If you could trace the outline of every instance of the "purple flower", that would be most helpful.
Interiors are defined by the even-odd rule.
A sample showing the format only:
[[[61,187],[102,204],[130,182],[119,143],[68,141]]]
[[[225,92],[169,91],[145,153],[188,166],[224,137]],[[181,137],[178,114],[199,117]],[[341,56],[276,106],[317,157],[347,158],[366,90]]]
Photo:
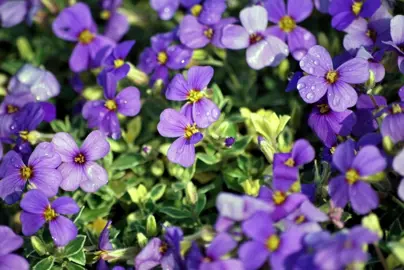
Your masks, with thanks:
[[[185,269],[184,263],[181,258],[180,251],[180,242],[183,238],[183,233],[180,228],[174,227],[168,227],[163,240],[156,238],[151,239],[149,242],[135,258],[135,269],[140,270],[147,270],[152,269],[157,266],[161,264],[162,269],[176,269],[180,270]]]
[[[24,64],[11,79],[8,86],[8,92],[13,94],[30,93],[34,96],[36,100],[41,101],[46,101],[53,97],[58,96],[60,92],[60,85],[55,76],[50,72],[41,68],[37,68],[29,64]]]
[[[104,35],[105,36],[117,42],[122,39],[123,36],[128,32],[129,28],[129,24],[128,20],[125,15],[121,14],[117,10],[122,4],[122,0],[101,0],[102,11],[100,15],[102,19],[107,20],[107,24],[105,28]]]
[[[259,212],[243,223],[242,228],[243,232],[249,237],[253,239],[241,245],[238,252],[239,257],[244,265],[245,269],[258,269],[262,267],[268,259],[272,269],[285,269],[284,262],[287,256],[297,251],[301,248],[301,240],[303,233],[295,228],[282,233],[278,234],[269,214],[263,212]]]
[[[316,45],[312,47],[300,62],[300,66],[308,75],[301,78],[298,83],[297,88],[302,99],[307,103],[313,103],[319,101],[327,92],[328,104],[332,110],[338,112],[342,112],[356,104],[358,96],[355,90],[350,84],[358,84],[366,82],[369,77],[369,66],[366,60],[359,58],[355,58],[344,63],[334,70],[332,61],[330,55],[324,47]]]
[[[105,76],[105,73],[110,73],[115,76],[116,80],[120,80],[126,77],[130,70],[130,65],[124,61],[127,56],[134,45],[136,41],[124,41],[116,46],[112,51],[110,47],[105,47],[98,53],[96,62],[99,62],[104,68],[103,72],[98,76]]]
[[[178,70],[184,68],[188,64],[191,59],[193,51],[190,49],[182,45],[170,45],[175,39],[175,32],[167,32],[169,33],[157,34],[151,38],[151,47],[144,50],[140,56],[140,62],[138,66],[141,70],[148,74],[153,73],[150,84],[152,85],[159,79],[163,80],[164,84],[167,84],[169,76],[169,69]]]
[[[356,122],[356,117],[354,113],[350,110],[346,110],[342,112],[336,112],[330,109],[327,102],[321,102],[321,101],[313,107],[312,111],[309,116],[308,124],[324,144],[328,147],[334,146],[337,142],[337,135],[346,136],[350,134],[353,126]]]
[[[365,214],[378,207],[379,199],[377,194],[372,188],[370,184],[366,183],[366,177],[383,171],[386,167],[387,163],[377,147],[371,145],[363,146],[355,157],[355,146],[353,142],[349,140],[341,144],[337,147],[333,156],[333,163],[342,174],[331,179],[329,185],[329,193],[333,201],[337,207],[344,208],[349,200],[354,211],[359,214]]]
[[[0,176],[2,179],[0,182],[0,197],[4,200],[8,196],[16,192],[23,192],[27,183],[32,187],[41,190],[46,196],[51,197],[56,195],[60,184],[62,180],[62,176],[57,168],[61,163],[61,158],[51,143],[43,142],[37,146],[30,156],[27,163],[22,160],[21,156],[14,151],[9,151],[4,157],[2,164],[2,169],[0,172]]]
[[[369,69],[374,73],[375,77],[375,82],[380,82],[384,79],[385,75],[385,70],[384,66],[381,62],[383,58],[385,51],[383,50],[373,52],[372,54],[368,52],[365,48],[361,47],[358,51],[355,57],[362,58],[368,61],[369,65]]]
[[[0,2],[0,26],[5,28],[9,28],[19,24],[25,20],[29,24],[31,24],[34,17],[41,7],[40,1],[36,0],[4,0]]]
[[[98,247],[100,255],[100,258],[97,264],[97,270],[107,270],[109,269],[107,264],[105,260],[108,258],[108,252],[114,249],[109,239],[109,226],[111,225],[111,221],[108,221],[101,233],[99,238]]]
[[[380,112],[380,113],[384,112],[388,114],[383,120],[380,131],[383,137],[389,136],[391,140],[395,143],[399,142],[404,140],[404,128],[403,124],[404,118],[404,103],[394,103],[389,106]]]
[[[180,137],[173,142],[168,150],[167,155],[168,159],[173,163],[177,163],[185,167],[190,167],[195,161],[195,144],[196,144],[203,139],[203,134],[199,130],[199,128],[195,122],[191,118],[189,114],[185,115],[173,109],[165,109],[160,116],[160,121],[158,124],[157,128],[161,136],[172,138]]]
[[[289,92],[297,90],[297,86],[298,82],[304,75],[305,74],[301,71],[296,71],[298,72],[294,72],[292,76],[289,79],[289,80],[288,84],[285,90],[287,92]]]
[[[225,192],[221,192],[218,196],[216,202],[216,206],[219,213],[215,226],[216,232],[222,232],[226,231],[236,222],[240,222],[248,219],[254,214],[259,211],[270,213],[273,213],[274,207],[266,202],[256,198],[248,196],[240,196]]]
[[[181,0],[181,4],[186,8],[188,8],[191,14],[196,17],[201,24],[208,25],[213,25],[219,22],[223,14],[226,9],[226,0]]]
[[[211,43],[216,47],[221,48],[225,48],[225,46],[222,42],[223,30],[226,26],[236,22],[237,20],[233,18],[226,18],[221,20],[214,24],[210,25],[200,23],[197,18],[191,15],[187,15],[181,22],[178,33],[181,43],[190,48],[195,49],[202,48]]]
[[[401,176],[404,176],[404,165],[403,167],[404,161],[404,150],[403,150],[399,152],[395,157],[392,164],[393,169]],[[398,193],[399,198],[404,201],[404,180],[403,178],[400,182],[397,193]]]
[[[278,25],[276,26],[270,26],[266,33],[276,36],[282,40],[287,42],[289,46],[289,50],[296,60],[300,60],[312,46],[316,45],[316,39],[314,35],[306,29],[296,25],[309,17],[313,9],[313,4],[312,0],[287,0],[287,9],[286,9],[284,0],[266,0],[264,5],[268,13],[268,20]]]
[[[308,199],[306,196],[300,193],[288,193],[277,190],[272,190],[264,186],[262,186],[259,192],[258,198],[269,203],[270,205],[274,207],[274,211],[271,213],[271,217],[274,222],[276,222],[287,216],[297,209],[302,203]]]
[[[206,89],[213,76],[214,71],[212,67],[208,66],[204,67],[195,66],[190,68],[188,72],[187,81],[182,74],[177,74],[170,83],[167,88],[165,93],[168,100],[182,101],[186,100],[188,102],[181,108],[181,113],[194,121],[199,128],[207,128],[213,123],[217,121],[220,116],[220,110],[215,103],[206,97]]]
[[[333,16],[332,21],[332,26],[338,30],[343,30],[349,26],[355,19],[360,17],[363,18],[370,18],[377,10],[381,4],[381,0],[340,0],[338,1],[331,1],[329,8],[329,13]]]
[[[169,20],[172,18],[179,7],[180,3],[180,0],[150,0],[150,4],[153,9],[157,12],[158,12],[160,19],[165,20]]]
[[[368,21],[362,18],[359,18],[352,22],[345,30],[346,34],[343,41],[344,48],[348,51],[355,52],[362,46],[372,50],[374,46],[381,47],[387,46],[382,42],[390,39],[390,21],[392,16],[387,10],[384,6],[380,6],[380,8],[370,17]]]
[[[92,67],[92,62],[95,58],[99,50],[107,46],[113,46],[114,42],[108,38],[96,34],[96,25],[91,15],[89,7],[86,4],[78,3],[63,10],[54,21],[52,25],[53,31],[57,37],[67,41],[78,42],[75,47],[69,60],[70,69],[74,72],[79,72],[84,71]]]
[[[232,24],[225,26],[223,30],[222,43],[227,48],[237,50],[247,48],[246,57],[248,65],[254,69],[261,69],[267,66],[277,66],[282,60],[286,58],[289,52],[286,44],[278,38],[270,35],[266,32],[267,28],[268,15],[266,9],[261,6],[245,7],[240,13],[240,19],[242,26]]]
[[[65,246],[72,240],[76,238],[78,230],[74,223],[63,215],[70,215],[78,213],[80,209],[79,207],[73,199],[69,197],[60,197],[50,203],[47,197],[39,190],[31,190],[25,194],[24,198],[21,201],[20,205],[23,210],[20,217],[23,235],[30,236],[34,234],[46,223],[49,223],[49,229],[53,240],[56,246]]]
[[[226,137],[226,140],[225,138],[224,143],[227,148],[231,148],[235,142],[236,141],[234,137]]]
[[[30,268],[28,262],[22,257],[18,255],[10,253],[20,248],[23,244],[23,239],[19,236],[14,233],[9,227],[5,226],[0,226],[0,246],[2,247],[0,253],[0,269],[7,270],[27,270]]]
[[[87,101],[82,110],[83,117],[88,121],[88,126],[91,128],[99,128],[105,135],[110,136],[114,139],[119,139],[121,136],[121,131],[118,117],[118,113],[127,116],[134,116],[138,114],[141,108],[140,93],[136,87],[130,86],[124,89],[117,94],[116,95],[117,81],[113,74],[108,73],[103,76],[99,77],[100,85],[102,85],[104,89],[104,94],[105,100]]]
[[[273,171],[273,175],[274,179],[273,182],[274,188],[280,191],[286,192],[298,179],[299,171],[299,167],[310,162],[314,159],[315,155],[315,151],[308,141],[301,139],[295,142],[292,149],[291,153],[278,153],[274,155]]]
[[[310,201],[306,200],[299,207],[299,208],[285,218],[286,225],[289,227],[296,227],[300,230],[308,233],[310,232],[321,231],[321,228],[318,222],[324,222],[328,220],[328,216],[320,210],[313,205]]]
[[[348,232],[340,232],[331,237],[325,237],[321,242],[317,242],[316,247],[316,251],[314,257],[314,264],[321,269],[328,269],[333,270],[342,269],[346,269],[350,264],[355,263],[366,262],[369,256],[368,255],[363,247],[367,244],[376,242],[379,240],[378,235],[360,226],[355,226]]]
[[[398,66],[402,74],[403,73],[404,75],[404,15],[396,15],[390,22],[390,32],[392,41],[386,42],[385,43],[389,45],[394,49],[398,56]]]
[[[97,164],[95,161],[102,158],[107,155],[110,149],[110,146],[104,135],[99,131],[92,131],[87,137],[80,148],[78,146],[70,134],[62,132],[55,135],[52,140],[52,143],[59,154],[61,158],[62,164],[57,168],[64,178],[60,185],[62,189],[69,191],[74,191],[80,186],[85,192],[94,192],[104,185],[108,182],[108,175],[104,168]]]
[[[227,269],[242,270],[244,269],[243,265],[239,260],[233,259],[220,259],[225,255],[231,251],[237,246],[237,242],[227,233],[220,233],[214,238],[207,248],[204,255],[200,250],[195,242],[192,245],[190,250],[187,255],[186,259],[186,263],[187,269],[203,270],[208,269]]]
[[[328,14],[329,8],[329,6],[332,0],[314,0],[314,4],[317,10],[322,13],[327,14]]]

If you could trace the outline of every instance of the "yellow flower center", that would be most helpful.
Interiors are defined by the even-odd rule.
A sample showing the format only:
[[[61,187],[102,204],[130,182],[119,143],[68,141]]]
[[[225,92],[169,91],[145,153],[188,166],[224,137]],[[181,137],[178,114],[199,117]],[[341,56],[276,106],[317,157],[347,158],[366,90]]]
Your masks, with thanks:
[[[295,163],[296,162],[292,159],[294,158],[290,158],[288,159],[283,163],[287,166],[290,167],[294,167]]]
[[[366,34],[372,41],[376,41],[377,35],[376,31],[369,29],[366,33]]]
[[[100,14],[101,19],[106,20],[110,19],[111,16],[111,12],[107,10],[103,10]]]
[[[291,17],[287,15],[283,17],[282,17],[279,22],[279,26],[284,32],[288,33],[294,30],[296,26],[296,24],[295,20]]]
[[[208,38],[211,39],[213,36],[214,32],[212,28],[208,28],[208,29],[204,31],[204,35]]]
[[[266,244],[267,249],[272,252],[276,251],[279,248],[280,244],[280,239],[276,234],[272,235],[267,239]]]
[[[393,104],[392,107],[392,112],[393,114],[397,114],[402,113],[402,109],[400,105],[401,104]]]
[[[298,180],[294,182],[290,188],[290,191],[294,193],[300,192],[301,190],[301,185],[299,180]]]
[[[160,52],[159,52],[157,56],[157,60],[159,64],[163,65],[167,62],[168,58],[168,56],[166,52],[162,51]]]
[[[117,109],[117,105],[115,101],[113,100],[107,100],[104,105],[107,109],[111,111],[115,111]]]
[[[31,167],[25,166],[23,166],[20,170],[20,175],[23,179],[27,181],[27,180],[31,179],[33,175],[33,171]]]
[[[186,139],[190,139],[193,135],[199,132],[199,131],[196,126],[196,124],[191,125],[189,124],[188,124],[185,129],[184,132],[184,136]]]
[[[325,114],[329,112],[330,110],[329,106],[326,104],[321,104],[316,106],[319,108],[321,114]]]
[[[287,196],[286,195],[286,194],[280,191],[275,191],[272,196],[273,198],[273,200],[276,205],[280,205],[281,204],[285,201]]]
[[[19,134],[22,139],[26,141],[27,139],[28,141],[29,132],[27,131],[20,131]]]
[[[187,96],[187,98],[190,102],[195,103],[197,102],[204,97],[204,93],[202,91],[193,90],[189,91],[189,92]]]
[[[162,242],[159,248],[160,255],[161,254],[165,254],[167,252],[168,248],[168,247],[167,243],[163,242]]]
[[[358,15],[361,11],[363,4],[363,2],[359,1],[361,2],[354,2],[352,5],[352,12],[356,15]]]
[[[92,42],[95,36],[88,30],[85,30],[81,32],[78,39],[79,39],[79,42],[86,45]]]
[[[295,219],[295,223],[298,224],[302,224],[305,220],[306,219],[304,215],[300,215]]]
[[[194,16],[198,17],[202,11],[203,7],[201,6],[203,5],[198,4],[194,5],[191,9],[191,14]]]
[[[346,172],[345,177],[346,181],[351,185],[358,181],[360,178],[360,176],[358,172],[354,169],[351,169]]]
[[[74,158],[74,162],[78,164],[84,164],[86,161],[85,156],[81,153],[80,153]]]
[[[120,59],[116,59],[115,61],[114,59],[114,66],[116,69],[119,68],[125,64],[124,60]]]
[[[330,148],[330,153],[333,154],[335,153],[336,147],[334,146]]]
[[[52,221],[59,215],[54,211],[56,210],[52,209],[50,205],[45,209],[44,213],[44,217],[47,222]]]
[[[331,71],[329,71],[326,75],[326,79],[328,83],[333,84],[337,81],[338,77],[338,72],[333,70]]]
[[[19,108],[13,105],[9,104],[8,106],[7,104],[7,112],[8,114],[12,114],[18,112]]]

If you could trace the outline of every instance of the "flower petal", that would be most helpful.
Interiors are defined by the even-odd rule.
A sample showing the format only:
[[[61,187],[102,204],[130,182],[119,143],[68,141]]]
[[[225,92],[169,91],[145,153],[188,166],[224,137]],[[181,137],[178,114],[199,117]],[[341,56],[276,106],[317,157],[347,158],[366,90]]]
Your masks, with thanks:
[[[42,168],[56,168],[60,165],[61,161],[61,156],[57,153],[53,143],[43,142],[38,145],[37,145],[35,149],[31,155],[28,162],[28,165],[32,166],[35,168],[39,167]]]
[[[48,197],[52,197],[56,195],[61,182],[62,182],[63,178],[61,174],[57,169],[41,168],[36,168],[34,171],[33,177],[29,180],[30,185],[33,185],[34,187],[42,192]]]
[[[340,172],[344,173],[351,168],[355,157],[355,146],[353,141],[351,140],[347,140],[347,141],[339,145],[338,146],[335,151],[333,155],[333,163],[340,171]]]
[[[327,50],[323,46],[316,45],[309,49],[307,53],[300,62],[300,66],[302,70],[312,75],[320,77],[325,77],[327,72],[333,69],[333,66],[331,57]]]
[[[9,195],[16,192],[21,192],[24,190],[26,182],[21,178],[19,173],[14,173],[3,178],[0,182],[0,196],[3,200]]]
[[[328,117],[317,113],[311,113],[309,117],[308,123],[309,125],[320,139],[327,147],[331,147],[335,145],[337,138],[335,133],[332,129],[328,123],[327,118]]]
[[[396,15],[391,19],[390,24],[391,31],[390,31],[393,43],[398,45],[404,43],[404,15]]]
[[[337,29],[338,30],[342,31],[346,29],[355,19],[355,17],[352,11],[349,10],[338,14],[332,17],[332,27]]]
[[[58,216],[56,219],[52,220],[49,224],[49,229],[53,240],[56,246],[65,246],[71,241],[75,239],[78,233],[77,227],[75,225],[71,220],[63,216]]]
[[[181,74],[176,74],[175,76],[167,87],[165,94],[167,99],[169,100],[182,101],[187,99],[188,94],[191,89],[188,88],[188,84],[183,75]]]
[[[73,72],[78,73],[86,70],[89,68],[90,60],[91,62],[91,57],[88,45],[83,45],[79,43],[77,43],[70,57],[69,62],[69,66],[70,68]]]
[[[401,150],[395,157],[392,164],[393,169],[402,176],[404,176],[404,150]]]
[[[372,188],[369,184],[362,181],[358,181],[353,184],[349,190],[349,196],[353,210],[357,213],[362,215],[368,213],[379,205],[379,198],[376,192]]]
[[[22,227],[22,233],[26,236],[30,236],[36,233],[45,223],[45,219],[43,215],[43,211],[41,214],[34,214],[23,211],[22,211],[20,215],[20,219]]]
[[[53,143],[56,152],[60,155],[62,162],[72,162],[74,157],[79,151],[79,149],[76,143],[71,135],[67,133],[63,132],[60,132],[55,134],[52,140],[52,145]]]
[[[237,243],[229,234],[225,233],[221,233],[216,236],[210,244],[206,251],[206,255],[207,255],[214,260],[220,260],[220,256],[221,257],[229,252],[234,249],[237,245]]]
[[[369,65],[367,60],[360,58],[355,58],[351,60],[350,60],[339,66],[337,70],[338,74],[338,79],[347,83],[354,84],[358,84],[363,83],[367,81],[369,77]]]
[[[129,24],[127,16],[124,15],[118,12],[114,12],[108,21],[108,22],[105,29],[104,35],[112,40],[117,41],[121,40],[124,35],[128,32],[129,28]]]
[[[206,128],[210,126],[210,125],[218,120],[220,116],[220,110],[214,102],[207,98],[203,98],[199,100],[200,101],[194,103],[192,112],[193,114],[193,118],[199,128]]]
[[[314,35],[310,32],[304,28],[297,26],[293,31],[289,33],[288,38],[288,40],[289,48],[294,58],[299,61],[300,60],[306,55],[309,49],[315,45],[316,45],[316,39]]]
[[[353,106],[356,105],[358,99],[358,95],[354,88],[350,85],[349,84],[342,81],[337,81],[337,82],[329,87],[328,92],[328,103],[333,111],[339,112],[343,112],[344,111],[348,108]]]
[[[309,17],[312,12],[313,8],[313,1],[311,0],[288,0],[287,9],[289,17],[290,15],[296,22],[300,22],[304,20]]]
[[[265,7],[268,12],[268,20],[276,24],[280,21],[280,19],[286,15],[287,15],[286,10],[285,1],[283,0],[273,0],[269,1],[265,1],[264,4]]]
[[[206,35],[205,37],[204,31],[208,29],[208,27],[199,23],[195,17],[191,15],[188,15],[183,18],[179,27],[178,33],[181,43],[190,48],[195,49],[204,47],[209,44],[210,40]]]
[[[112,244],[110,243],[109,236],[109,228],[111,224],[111,221],[108,221],[101,233],[99,239],[99,244],[98,246],[100,250],[112,250],[113,248]]]
[[[252,241],[248,241],[241,245],[238,251],[238,255],[240,259],[243,263],[245,269],[260,269],[264,264],[268,257],[269,253],[267,249],[264,244],[258,242]]]
[[[168,137],[179,137],[184,135],[184,131],[186,127],[189,123],[184,115],[173,109],[166,109],[161,113],[160,117],[160,121],[158,124],[157,129],[159,132],[161,136]]]
[[[158,238],[152,238],[149,242],[138,254],[135,258],[135,269],[141,270],[145,270],[152,269],[160,264],[162,256],[161,252],[159,251],[162,241]]]
[[[108,180],[108,175],[105,169],[96,163],[94,162],[88,162],[85,166],[84,170],[86,174],[86,180],[82,181],[80,184],[81,189],[87,192],[94,192],[106,184],[107,184]]]
[[[404,201],[404,179],[401,179],[398,189],[398,192],[397,192],[400,199]]]
[[[226,9],[226,1],[224,0],[206,0],[204,1],[203,2],[203,7],[201,12],[198,18],[201,23],[207,25],[211,25],[215,24],[219,22],[221,18],[223,13]]]
[[[225,48],[237,50],[247,48],[249,45],[249,35],[245,28],[241,26],[232,24],[225,26],[223,29],[223,34],[221,40],[221,41]]]
[[[86,160],[92,161],[100,159],[104,157],[109,153],[110,149],[110,145],[106,139],[105,135],[101,132],[96,130],[97,131],[92,131],[86,138],[83,143],[80,149],[80,151],[84,153],[86,158]]]
[[[59,166],[58,171],[62,174],[63,178],[62,182],[61,182],[60,186],[63,190],[70,191],[74,191],[79,188],[80,183],[86,181],[87,179],[82,166],[76,165],[73,163],[63,163]]]
[[[338,208],[339,207],[344,208],[348,202],[349,196],[349,186],[345,179],[345,176],[337,176],[339,177],[332,178],[329,183],[328,188],[329,194],[332,200]]]
[[[314,159],[315,155],[315,151],[314,149],[308,141],[304,139],[299,139],[294,143],[292,151],[292,157],[295,163],[295,166],[300,166],[306,164],[310,162]]]
[[[18,255],[14,254],[8,254],[6,255],[0,256],[0,270],[29,270],[30,268],[29,264],[26,259]]]
[[[204,90],[208,85],[212,78],[214,74],[214,70],[212,67],[208,66],[194,66],[189,69],[187,74],[188,88],[188,89],[199,90]]]
[[[362,148],[359,152],[354,159],[352,164],[352,168],[356,169],[361,176],[369,176],[383,171],[387,167],[387,163],[385,158],[381,154],[379,150],[376,146],[368,145]]]
[[[174,163],[177,163],[185,167],[189,167],[192,166],[195,161],[195,146],[189,142],[186,138],[182,137],[180,137],[172,143],[169,149],[168,148],[167,156],[170,161]]]
[[[187,46],[179,45],[173,45],[175,46],[170,46],[166,51],[168,58],[167,64],[165,65],[171,69],[176,70],[181,69],[186,67],[192,58],[193,50],[186,47]]]
[[[297,88],[300,95],[305,102],[310,104],[319,101],[326,93],[329,86],[327,82],[323,77],[320,77],[309,75],[300,78],[297,85]]]
[[[250,35],[258,32],[262,32],[266,30],[268,18],[267,10],[264,7],[255,5],[255,6],[244,8],[240,13],[240,19],[241,23]]]
[[[14,233],[10,228],[6,226],[0,225],[0,246],[2,247],[0,251],[0,256],[10,253],[16,250],[22,246],[23,244],[23,238],[20,236]]]
[[[21,208],[27,212],[38,214],[43,214],[44,210],[49,206],[49,201],[43,192],[36,190],[32,190],[28,192],[27,192],[21,201],[20,206]]]
[[[269,214],[264,212],[257,212],[250,218],[242,223],[242,229],[245,234],[256,241],[260,242],[265,243],[266,239],[275,232],[274,228],[273,227],[273,223]]]
[[[64,197],[60,197],[53,201],[51,205],[52,209],[54,209],[56,213],[60,214],[69,215],[78,213],[80,210],[80,208],[77,204],[73,199],[69,197],[63,196]]]
[[[116,102],[118,106],[118,112],[126,116],[133,116],[137,115],[140,111],[141,107],[140,97],[140,93],[138,89],[136,87],[130,86],[120,91],[122,92],[119,92],[116,98]]]

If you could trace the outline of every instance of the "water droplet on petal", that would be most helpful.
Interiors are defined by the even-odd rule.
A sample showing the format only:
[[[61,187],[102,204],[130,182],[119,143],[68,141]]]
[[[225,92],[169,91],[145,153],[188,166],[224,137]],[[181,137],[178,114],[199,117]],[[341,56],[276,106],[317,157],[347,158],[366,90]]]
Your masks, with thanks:
[[[314,94],[310,92],[306,94],[306,99],[310,101],[311,100],[314,98]]]
[[[303,89],[305,86],[305,84],[303,83],[298,83],[297,88],[299,90]]]

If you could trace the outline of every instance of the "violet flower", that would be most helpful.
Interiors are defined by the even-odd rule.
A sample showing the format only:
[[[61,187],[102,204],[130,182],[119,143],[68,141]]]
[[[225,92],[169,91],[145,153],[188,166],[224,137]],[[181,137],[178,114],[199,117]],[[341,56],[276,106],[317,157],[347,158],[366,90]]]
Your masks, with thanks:
[[[282,60],[286,58],[289,52],[286,44],[278,38],[270,35],[266,32],[267,28],[268,15],[266,9],[261,6],[251,6],[243,9],[240,13],[240,19],[242,26],[230,24],[224,27],[223,30],[222,43],[226,48],[238,50],[247,48],[246,59],[249,66],[254,69],[261,69],[267,66],[277,66]]]
[[[203,134],[199,130],[199,128],[189,115],[185,115],[173,109],[165,109],[160,116],[160,121],[157,127],[158,131],[161,136],[172,138],[178,138],[173,142],[168,150],[167,155],[168,159],[173,163],[177,163],[185,167],[190,167],[195,161],[195,144],[196,144],[203,139]]]
[[[356,117],[354,113],[350,110],[346,110],[342,112],[336,112],[330,109],[329,105],[325,102],[320,101],[314,105],[312,110],[309,116],[308,123],[311,128],[316,134],[323,143],[328,147],[334,146],[337,142],[337,135],[343,136],[347,136],[351,133],[352,129],[356,122]]]
[[[344,31],[348,33],[346,34],[343,41],[344,48],[348,51],[352,52],[356,52],[362,46],[371,50],[374,47],[384,48],[383,47],[387,46],[382,42],[390,39],[390,21],[392,16],[387,10],[384,6],[380,6],[380,8],[370,17],[368,21],[363,18],[359,18],[354,21]]]
[[[107,46],[113,46],[114,42],[108,38],[97,34],[96,24],[93,20],[89,7],[85,4],[81,3],[76,4],[64,9],[53,22],[52,27],[53,31],[57,37],[67,41],[78,42],[71,55],[69,61],[70,69],[74,72],[79,72],[87,70],[92,67],[92,62],[95,58],[99,50]]]
[[[390,23],[390,27],[391,41],[385,42],[387,44],[391,46],[393,50],[397,53],[398,57],[397,62],[398,60],[398,65],[400,72],[404,74],[404,15],[397,15],[391,19]]]
[[[204,255],[200,250],[195,242],[193,242],[189,252],[188,253],[186,259],[186,263],[187,269],[201,270],[210,269],[223,269],[242,270],[244,269],[243,265],[240,260],[234,259],[222,259],[222,257],[231,251],[237,246],[237,242],[227,233],[221,233],[216,236],[209,245],[206,249]]]
[[[213,68],[209,66],[202,67],[194,66],[188,70],[187,77],[187,81],[182,74],[177,74],[167,87],[165,95],[168,100],[182,101],[186,100],[187,102],[181,109],[181,113],[194,121],[199,128],[206,128],[219,119],[220,115],[220,110],[215,103],[206,97],[206,89],[213,76],[214,72]]]
[[[116,95],[117,81],[113,74],[108,73],[103,76],[99,77],[100,84],[104,89],[104,94],[105,100],[87,101],[82,110],[83,117],[88,121],[88,126],[91,128],[99,128],[104,134],[113,138],[118,140],[121,136],[121,131],[118,117],[118,113],[127,116],[134,116],[138,114],[141,108],[140,93],[136,87],[130,86],[124,89],[117,94]]]
[[[127,17],[123,14],[122,14],[117,10],[122,4],[122,0],[101,0],[102,11],[100,15],[102,19],[107,20],[107,24],[105,28],[104,35],[105,36],[117,42],[122,39],[123,36],[128,32],[129,28],[129,23]]]
[[[316,45],[316,39],[314,35],[304,28],[296,25],[309,17],[313,9],[313,0],[288,0],[286,9],[284,0],[266,0],[264,5],[268,13],[268,19],[273,23],[277,24],[277,26],[270,26],[266,32],[267,33],[275,36],[288,43],[290,52],[296,60],[300,60],[312,46]]]
[[[30,93],[34,96],[36,100],[41,101],[46,101],[53,97],[59,96],[60,90],[60,85],[58,81],[54,75],[50,72],[44,69],[35,67],[29,64],[24,64],[11,79],[8,85],[8,93],[15,94]]]
[[[191,59],[193,51],[190,49],[182,45],[170,45],[175,39],[175,32],[167,32],[169,33],[157,34],[151,38],[151,47],[145,49],[140,56],[140,62],[138,66],[141,70],[148,74],[152,74],[150,84],[153,85],[158,79],[162,80],[164,84],[168,84],[169,74],[169,69],[178,70],[184,68],[188,64]]]
[[[329,6],[332,0],[314,0],[314,4],[317,10],[322,13],[327,14],[328,14],[329,8]]]
[[[0,2],[0,26],[5,28],[9,28],[19,24],[25,20],[29,26],[32,22],[34,17],[37,13],[41,7],[41,2],[37,0],[5,0]]]
[[[241,245],[238,251],[239,258],[243,262],[245,269],[260,269],[269,258],[269,264],[272,269],[284,269],[284,262],[287,256],[297,251],[301,248],[301,240],[303,233],[295,228],[282,233],[278,234],[269,215],[263,212],[259,212],[243,223],[242,228],[243,232],[249,237],[253,239]]]
[[[18,255],[10,253],[20,248],[23,244],[23,238],[15,234],[9,227],[0,225],[0,246],[2,247],[0,253],[0,269],[7,270],[29,270],[29,264],[26,259]]]
[[[174,227],[170,227],[166,229],[166,230],[163,240],[156,238],[151,239],[149,242],[135,258],[135,269],[140,270],[147,270],[152,269],[157,266],[161,264],[162,269],[172,269],[185,270],[184,262],[182,260],[180,253],[180,242],[183,238],[183,233],[180,228]]]
[[[360,84],[366,82],[369,77],[369,66],[366,60],[359,58],[355,58],[346,62],[334,70],[333,65],[330,55],[324,47],[316,45],[312,47],[300,62],[300,66],[308,75],[301,78],[298,83],[297,87],[302,98],[306,103],[315,103],[323,97],[327,92],[328,104],[332,110],[338,112],[342,112],[356,104],[358,96],[355,90],[350,84]]]
[[[180,0],[150,0],[150,4],[153,9],[157,12],[158,12],[159,18],[163,20],[170,20],[174,15],[180,5]]]
[[[404,128],[403,124],[404,118],[404,103],[393,103],[378,114],[387,113],[387,115],[383,120],[380,130],[383,137],[389,136],[393,143],[397,143],[404,140]]]
[[[221,48],[225,48],[225,46],[222,42],[223,30],[226,26],[235,23],[237,20],[234,18],[226,18],[221,20],[214,24],[209,25],[200,23],[197,18],[191,15],[186,15],[181,22],[178,32],[181,43],[190,48],[195,49],[202,48],[211,43],[216,47]]]
[[[76,225],[69,219],[62,215],[70,215],[78,213],[81,210],[73,199],[69,197],[60,197],[50,203],[47,197],[39,190],[31,190],[25,194],[24,198],[21,201],[20,205],[23,210],[20,217],[23,235],[30,236],[36,233],[45,223],[49,223],[49,231],[56,246],[64,246],[76,238],[78,231]]]
[[[401,150],[395,157],[392,164],[393,169],[401,176],[404,176],[404,165],[403,167],[404,161],[404,150]],[[401,179],[397,192],[400,199],[404,201],[404,178],[402,179]]]
[[[291,153],[277,153],[274,155],[273,170],[273,178],[274,176],[273,184],[275,189],[285,192],[289,190],[292,185],[298,180],[299,172],[299,167],[310,162],[314,159],[315,155],[315,151],[308,141],[304,139],[300,139],[295,142],[292,149]]]
[[[353,141],[349,140],[337,146],[337,147],[333,156],[333,163],[342,174],[331,179],[329,185],[329,193],[333,201],[337,207],[344,208],[349,200],[354,211],[359,214],[365,214],[378,207],[379,201],[378,195],[366,181],[365,177],[381,172],[386,168],[387,163],[377,147],[370,145],[365,146],[359,150],[359,151],[355,157],[355,147]]]
[[[61,188],[68,191],[74,191],[80,186],[85,192],[94,192],[104,185],[108,182],[108,175],[105,169],[96,163],[95,161],[102,158],[107,155],[110,149],[110,146],[104,135],[99,131],[92,131],[87,137],[80,148],[78,146],[70,134],[62,132],[55,134],[52,141],[56,151],[60,155],[62,163],[58,168],[58,171],[62,174],[63,179],[60,185]]]
[[[337,1],[331,1],[329,8],[329,12],[332,17],[332,26],[338,30],[343,30],[349,26],[356,18],[370,18],[377,10],[381,5],[381,0],[341,0]]]
[[[317,208],[308,200],[305,200],[299,207],[299,208],[285,218],[285,222],[288,228],[295,227],[298,229],[307,233],[317,231],[321,231],[322,229],[318,222],[324,222],[329,219],[327,215]]]
[[[35,188],[41,190],[45,196],[51,197],[56,195],[60,184],[62,180],[62,176],[57,168],[61,163],[61,158],[51,143],[43,142],[37,146],[30,156],[27,163],[24,162],[19,154],[12,150],[5,155],[2,162],[2,169],[0,172],[0,176],[2,179],[0,182],[0,197],[4,200],[10,195],[16,192],[20,193],[23,192],[28,182],[31,188]]]
[[[219,22],[223,14],[226,9],[226,0],[181,0],[181,3],[185,8],[189,9],[190,14],[197,18],[200,23],[206,25],[213,25]]]
[[[98,247],[100,256],[99,260],[96,267],[97,270],[108,270],[109,268],[106,261],[105,260],[108,256],[108,252],[114,249],[109,239],[109,226],[111,225],[111,221],[108,221],[106,224],[99,237]]]

